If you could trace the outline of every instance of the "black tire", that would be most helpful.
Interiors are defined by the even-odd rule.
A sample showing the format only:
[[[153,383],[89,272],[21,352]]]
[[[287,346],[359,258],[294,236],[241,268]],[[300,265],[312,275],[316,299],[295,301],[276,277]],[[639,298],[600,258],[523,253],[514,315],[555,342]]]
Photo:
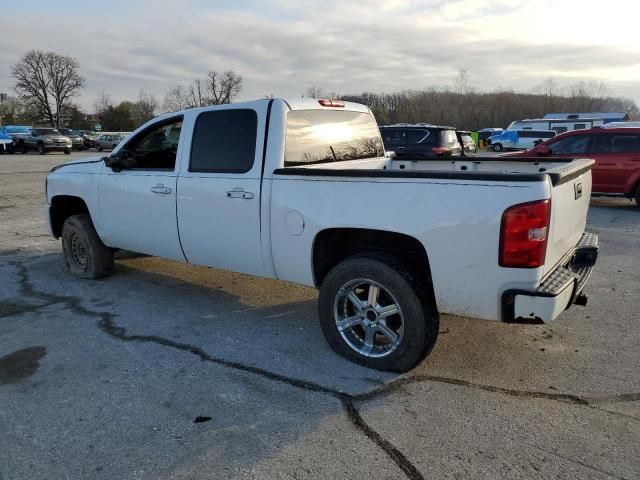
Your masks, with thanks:
[[[103,151],[102,150],[102,146],[99,144],[97,144],[96,147],[99,152]]]
[[[336,352],[354,362],[378,370],[400,372],[406,372],[423,360],[432,350],[438,335],[439,317],[427,284],[421,281],[399,262],[382,254],[351,257],[338,264],[328,273],[321,286],[318,305],[320,322],[323,333],[330,347]],[[384,294],[400,307],[400,313],[394,322],[399,322],[398,317],[403,321],[404,331],[396,347],[383,355],[378,357],[369,356],[358,351],[343,336],[338,329],[336,316],[342,308],[347,306],[346,293],[352,283],[358,284],[362,278],[371,281],[381,287],[381,298]],[[344,335],[364,342],[364,326],[357,325],[347,328]],[[374,337],[386,341],[386,337],[378,330]],[[388,327],[392,326],[387,317],[383,323]],[[359,313],[345,313],[352,319]],[[373,347],[384,350],[385,344]],[[367,313],[363,313],[362,319],[369,318]]]
[[[64,154],[69,155],[71,153],[71,149],[65,149],[64,152]]]
[[[112,272],[114,260],[113,250],[103,244],[96,231],[88,214],[77,214],[69,217],[65,220],[62,231],[62,244],[65,261],[69,272],[82,278],[95,279],[107,276]]]
[[[492,145],[492,147],[495,152],[499,152],[503,150],[503,147],[501,143],[496,143]]]
[[[18,145],[17,150],[18,151],[23,154],[25,154],[27,153],[27,149],[25,144],[24,142],[20,142]]]
[[[115,150],[117,146],[117,144],[113,144],[112,146],[112,150]]]
[[[42,155],[46,154],[46,150],[43,143],[39,143],[38,146],[38,153]]]

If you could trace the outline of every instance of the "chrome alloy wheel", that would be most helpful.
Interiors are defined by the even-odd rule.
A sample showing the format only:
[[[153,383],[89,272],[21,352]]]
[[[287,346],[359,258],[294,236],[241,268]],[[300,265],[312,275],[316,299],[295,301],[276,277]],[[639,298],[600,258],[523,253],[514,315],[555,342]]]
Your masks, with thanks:
[[[74,233],[71,237],[70,242],[70,258],[74,263],[77,268],[83,271],[86,270],[88,263],[88,255],[87,248],[84,241],[79,235]]]
[[[374,358],[379,358],[387,356],[394,352],[402,342],[404,331],[404,320],[402,311],[399,304],[391,292],[377,282],[366,279],[356,279],[348,282],[339,289],[334,301],[334,317],[338,331],[348,346],[363,356]]]

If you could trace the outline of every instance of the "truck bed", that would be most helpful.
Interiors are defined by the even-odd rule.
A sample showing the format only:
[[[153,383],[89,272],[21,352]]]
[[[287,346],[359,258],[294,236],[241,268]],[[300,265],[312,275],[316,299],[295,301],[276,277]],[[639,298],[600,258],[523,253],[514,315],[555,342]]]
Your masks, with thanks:
[[[594,160],[582,158],[568,159],[513,158],[494,156],[496,157],[466,158],[447,160],[403,160],[384,158],[325,163],[277,169],[273,174],[280,175],[326,176],[333,176],[397,178],[423,178],[498,181],[533,182],[544,181],[549,178],[553,186],[562,184],[588,171],[594,165]]]
[[[302,276],[288,265],[305,262],[316,233],[326,225],[344,226],[402,232],[417,238],[424,246],[429,257],[438,307],[443,312],[489,319],[499,319],[501,306],[488,292],[515,289],[536,289],[573,250],[584,231],[591,190],[590,170],[594,162],[589,159],[514,159],[502,157],[484,157],[428,161],[381,158],[325,163],[276,169],[271,178],[265,173],[265,181],[273,180],[271,220],[273,257],[279,278],[312,285],[313,279]],[[551,217],[544,265],[536,269],[497,267],[502,213],[511,206],[551,198]],[[276,226],[286,224],[286,218],[293,211],[304,227],[304,233],[294,237]]]

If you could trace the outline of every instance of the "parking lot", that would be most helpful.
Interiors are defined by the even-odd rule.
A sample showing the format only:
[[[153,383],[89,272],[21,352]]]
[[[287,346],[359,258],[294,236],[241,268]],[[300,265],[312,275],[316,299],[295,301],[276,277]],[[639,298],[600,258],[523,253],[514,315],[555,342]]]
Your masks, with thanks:
[[[600,257],[587,291],[590,305],[568,309],[553,325],[512,325],[448,316],[441,317],[440,336],[432,355],[410,373],[401,376],[369,370],[336,356],[326,345],[317,320],[315,290],[285,283],[121,252],[113,276],[99,281],[82,281],[65,273],[59,242],[48,237],[42,215],[45,176],[54,165],[96,153],[0,156],[0,465],[0,479],[44,479],[331,478],[410,479],[433,478],[589,478],[640,479],[640,212],[626,199],[593,199],[587,229],[600,234]]]

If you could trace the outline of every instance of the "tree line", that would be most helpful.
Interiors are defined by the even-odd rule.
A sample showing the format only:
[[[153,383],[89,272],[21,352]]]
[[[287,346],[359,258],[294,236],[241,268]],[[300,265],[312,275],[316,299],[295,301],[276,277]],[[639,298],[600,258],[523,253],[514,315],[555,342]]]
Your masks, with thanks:
[[[105,131],[130,131],[159,113],[170,112],[196,107],[232,103],[242,91],[243,78],[233,71],[209,71],[205,77],[171,87],[162,100],[143,89],[139,90],[137,98],[116,103],[106,91],[101,92],[93,104],[95,115],[86,116],[74,101],[88,84],[81,74],[79,62],[73,57],[31,49],[11,69],[16,95],[3,102],[0,111],[0,123],[12,123],[47,124],[53,127],[61,127],[64,120],[76,129],[91,129],[99,121]],[[545,80],[530,93],[502,90],[491,92],[479,92],[470,87],[469,74],[461,69],[450,87],[382,93],[367,92],[350,94],[327,92],[316,86],[308,87],[303,96],[315,98],[336,98],[361,103],[370,107],[380,124],[409,123],[429,123],[450,125],[462,129],[475,130],[486,127],[504,127],[514,120],[540,117],[549,112],[623,111],[628,113],[631,119],[640,119],[640,112],[636,103],[627,98],[613,96],[605,84],[592,81],[583,81],[563,87],[551,78]]]
[[[323,95],[364,104],[371,108],[379,124],[410,123],[428,123],[454,126],[459,129],[474,130],[489,127],[505,127],[513,121],[528,118],[539,118],[550,112],[627,112],[632,120],[640,118],[640,110],[634,101],[628,98],[613,96],[605,83],[593,81],[581,81],[564,87],[552,78],[546,79],[530,93],[524,93],[511,90],[499,90],[492,92],[478,92],[469,87],[469,76],[465,70],[460,70],[451,88],[431,88],[423,90],[407,90],[391,93],[328,94],[318,87],[310,87],[306,92],[318,95]]]

